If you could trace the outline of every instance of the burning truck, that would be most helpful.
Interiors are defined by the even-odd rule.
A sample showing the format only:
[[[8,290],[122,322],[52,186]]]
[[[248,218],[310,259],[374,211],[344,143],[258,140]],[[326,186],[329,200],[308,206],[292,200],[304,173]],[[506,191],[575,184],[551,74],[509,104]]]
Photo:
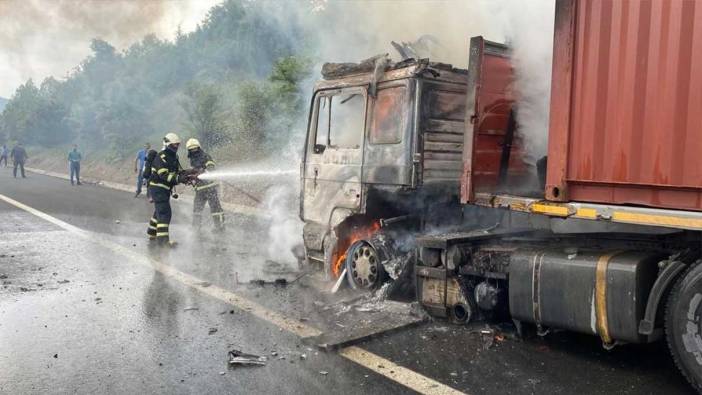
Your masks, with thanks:
[[[307,262],[321,266],[332,277],[345,276],[352,288],[374,289],[389,279],[406,287],[430,314],[463,323],[482,318],[511,319],[519,331],[528,326],[545,336],[552,327],[600,336],[605,349],[626,343],[649,343],[665,338],[677,365],[696,390],[702,391],[702,162],[702,56],[702,38],[694,33],[702,20],[694,2],[625,2],[557,0],[548,155],[528,164],[519,128],[509,48],[477,37],[471,39],[468,71],[420,59],[392,63],[383,55],[358,64],[327,64],[323,69],[324,79],[315,85],[301,172],[301,214]]]

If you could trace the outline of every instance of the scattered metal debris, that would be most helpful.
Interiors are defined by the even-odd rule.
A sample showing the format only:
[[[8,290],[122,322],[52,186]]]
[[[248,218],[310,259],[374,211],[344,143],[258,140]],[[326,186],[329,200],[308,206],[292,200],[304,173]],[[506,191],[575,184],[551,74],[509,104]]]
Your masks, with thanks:
[[[319,373],[322,375],[328,375],[329,372],[327,371],[320,371]]]
[[[344,268],[341,273],[337,281],[331,290],[331,293],[334,294],[338,292],[341,286],[345,281],[347,273],[347,269],[345,268]]]
[[[266,285],[273,285],[277,287],[285,287],[290,283],[284,278],[277,278],[276,280],[270,281],[259,279],[250,280],[249,284],[257,286],[262,287]]]
[[[229,351],[228,355],[229,357],[229,364],[234,365],[253,365],[266,366],[267,357],[244,353],[239,350],[234,349]]]

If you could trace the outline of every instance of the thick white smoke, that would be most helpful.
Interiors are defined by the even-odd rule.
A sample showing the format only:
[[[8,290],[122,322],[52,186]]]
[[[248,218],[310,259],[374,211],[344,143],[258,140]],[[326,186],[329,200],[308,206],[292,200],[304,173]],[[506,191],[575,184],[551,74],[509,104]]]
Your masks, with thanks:
[[[127,0],[0,0],[0,76],[0,96],[9,97],[19,85],[31,77],[38,83],[49,75],[59,79],[64,77],[76,67],[90,52],[90,39],[97,38],[105,39],[120,51],[150,33],[160,38],[172,39],[180,26],[182,32],[192,31],[207,14],[209,8],[222,0],[182,0],[178,1],[160,0],[139,1]]]
[[[367,2],[346,2],[316,1],[318,12],[322,13],[327,24],[315,26],[321,35],[319,54],[322,61],[356,61],[381,53],[389,53],[395,60],[399,57],[389,42],[414,42],[424,36],[433,38],[425,53],[435,61],[450,63],[458,67],[468,67],[468,47],[471,36],[482,36],[490,40],[509,44],[512,49],[516,76],[519,133],[524,139],[527,152],[526,160],[532,163],[546,154],[547,148],[552,54],[555,0],[504,0],[382,1]]]
[[[518,109],[517,118],[519,126],[518,133],[524,138],[527,154],[527,161],[532,163],[545,155],[547,151],[548,139],[549,113],[555,4],[554,0],[504,0],[485,3],[487,13],[494,21],[489,34],[494,34],[498,40],[509,43],[513,52],[512,58],[515,68]]]

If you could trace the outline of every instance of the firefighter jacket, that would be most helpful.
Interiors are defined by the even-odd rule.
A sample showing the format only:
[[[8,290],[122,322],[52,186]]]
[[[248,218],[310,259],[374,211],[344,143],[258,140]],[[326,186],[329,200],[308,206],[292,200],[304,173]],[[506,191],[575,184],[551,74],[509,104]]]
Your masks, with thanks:
[[[154,158],[151,164],[151,172],[149,180],[149,186],[158,187],[163,188],[170,191],[179,181],[179,173],[182,169],[179,162],[176,152],[175,152],[167,148],[159,152]]]
[[[188,158],[190,159],[190,163],[191,167],[197,169],[201,171],[210,170],[214,169],[215,163],[212,159],[204,150],[200,149],[196,149],[188,152]],[[195,185],[195,190],[198,191],[211,188],[217,186],[216,182],[209,180],[202,180],[198,179]]]

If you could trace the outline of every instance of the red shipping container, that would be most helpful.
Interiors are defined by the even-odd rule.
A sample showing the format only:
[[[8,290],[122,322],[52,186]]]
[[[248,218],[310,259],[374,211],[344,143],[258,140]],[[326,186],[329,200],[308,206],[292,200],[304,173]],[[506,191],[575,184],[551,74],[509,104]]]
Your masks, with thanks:
[[[702,210],[702,0],[557,0],[556,13],[546,192],[547,199],[555,201],[575,201],[638,205],[689,210]]]

